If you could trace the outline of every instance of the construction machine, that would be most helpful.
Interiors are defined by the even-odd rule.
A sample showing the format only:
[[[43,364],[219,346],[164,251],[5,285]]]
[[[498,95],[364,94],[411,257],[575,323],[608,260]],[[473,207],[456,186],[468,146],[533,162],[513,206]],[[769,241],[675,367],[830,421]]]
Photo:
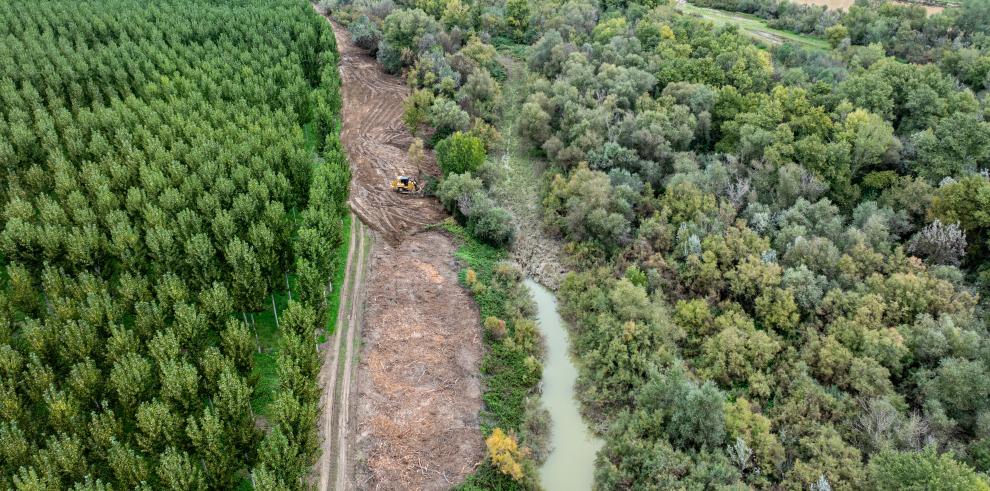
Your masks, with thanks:
[[[399,176],[391,181],[391,186],[394,191],[404,194],[411,194],[419,192],[420,190],[418,183],[416,179],[408,176]]]

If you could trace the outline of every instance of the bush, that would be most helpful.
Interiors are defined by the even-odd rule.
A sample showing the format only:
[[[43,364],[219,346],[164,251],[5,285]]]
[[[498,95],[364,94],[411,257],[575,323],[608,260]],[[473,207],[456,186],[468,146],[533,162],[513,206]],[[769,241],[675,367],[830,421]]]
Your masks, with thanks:
[[[500,340],[506,337],[507,331],[506,322],[494,316],[488,316],[484,322],[485,331],[490,334],[495,340]]]
[[[464,111],[452,100],[442,97],[436,97],[429,110],[428,120],[431,125],[436,129],[436,133],[435,137],[438,139],[445,138],[455,132],[467,131],[470,126],[470,116]]]
[[[373,56],[376,52],[379,44],[381,40],[382,34],[376,25],[366,16],[361,16],[347,28],[355,45],[369,51]]]
[[[438,143],[436,147],[436,152],[438,163],[444,175],[457,174],[476,171],[484,161],[486,154],[483,142],[478,138],[459,131]]]
[[[451,174],[442,181],[438,187],[436,193],[442,204],[448,211],[456,215],[460,213],[458,203],[463,199],[471,196],[482,189],[483,185],[481,180],[472,176],[469,172],[459,174]],[[464,219],[465,216],[459,214],[459,218]]]
[[[515,230],[512,221],[512,216],[503,208],[496,207],[490,208],[479,214],[472,217],[473,227],[471,227],[473,232],[479,239],[497,246],[506,246],[511,244],[514,240]]]
[[[912,452],[884,451],[873,457],[869,465],[869,476],[871,487],[878,490],[931,489],[956,490],[990,490],[988,482],[971,468],[953,459],[951,454],[939,454],[930,447],[921,452]]]
[[[386,72],[396,74],[402,67],[402,62],[401,51],[386,41],[383,40],[379,42],[376,56],[378,61]]]
[[[486,440],[489,457],[495,466],[503,473],[510,476],[517,481],[522,481],[524,474],[523,468],[520,462],[525,456],[525,453],[519,449],[516,439],[512,434],[506,435],[500,428],[496,428]]]

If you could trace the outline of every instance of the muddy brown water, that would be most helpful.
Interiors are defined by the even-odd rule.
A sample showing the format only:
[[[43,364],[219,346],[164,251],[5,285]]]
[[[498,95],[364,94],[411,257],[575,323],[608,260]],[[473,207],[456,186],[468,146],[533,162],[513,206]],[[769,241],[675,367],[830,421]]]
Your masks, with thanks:
[[[848,10],[851,6],[855,4],[855,0],[791,0],[798,4],[824,6],[830,9],[839,10]],[[942,12],[945,8],[937,6],[931,6],[916,4],[905,2],[892,2],[901,5],[916,5],[923,6],[930,15]]]
[[[603,443],[591,433],[580,414],[578,402],[575,397],[575,386],[579,372],[570,355],[570,340],[564,322],[558,313],[556,300],[552,293],[531,279],[527,279],[525,283],[537,305],[537,321],[546,345],[546,358],[544,362],[541,401],[551,416],[551,452],[540,469],[541,486],[548,491],[573,491],[590,490],[593,486],[596,455]]]

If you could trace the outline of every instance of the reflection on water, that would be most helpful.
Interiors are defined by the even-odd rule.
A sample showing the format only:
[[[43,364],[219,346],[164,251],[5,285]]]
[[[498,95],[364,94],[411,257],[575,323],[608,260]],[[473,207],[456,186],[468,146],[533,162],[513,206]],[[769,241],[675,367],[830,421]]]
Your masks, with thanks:
[[[553,294],[528,278],[525,282],[537,304],[539,328],[545,340],[547,349],[543,372],[543,385],[542,402],[549,412],[551,419],[551,452],[540,470],[541,485],[548,491],[570,491],[591,490],[593,482],[595,456],[602,443],[591,434],[580,415],[574,393],[578,372],[569,355],[569,336],[556,308],[556,301]]]
[[[828,7],[830,9],[840,9],[848,11],[849,7],[853,6],[856,0],[791,0],[795,3],[809,5],[819,5]],[[943,11],[943,7],[934,6],[918,5],[924,7],[927,11],[929,15],[935,14]],[[905,2],[895,2],[894,3],[905,5],[912,5]]]

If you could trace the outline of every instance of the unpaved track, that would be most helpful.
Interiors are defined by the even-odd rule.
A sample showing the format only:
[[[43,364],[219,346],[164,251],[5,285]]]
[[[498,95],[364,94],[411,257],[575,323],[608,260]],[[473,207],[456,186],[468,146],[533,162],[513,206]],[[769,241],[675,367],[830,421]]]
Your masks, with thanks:
[[[352,215],[349,248],[343,284],[334,286],[342,290],[335,331],[331,340],[324,345],[325,358],[320,375],[320,383],[325,389],[320,400],[324,413],[320,427],[322,455],[318,463],[316,472],[318,488],[323,491],[334,487],[338,482],[332,476],[341,474],[340,469],[346,470],[346,465],[340,465],[340,461],[346,454],[346,438],[348,432],[339,430],[347,427],[348,406],[351,383],[354,334],[360,327],[360,318],[363,305],[363,277],[366,269],[365,250],[366,230],[361,221]],[[344,489],[337,485],[335,489]]]
[[[479,370],[482,347],[480,324],[476,305],[458,281],[459,265],[453,257],[456,245],[446,233],[424,229],[447,216],[435,199],[398,195],[389,189],[389,180],[397,175],[417,175],[405,156],[412,138],[401,122],[402,102],[409,92],[399,78],[384,73],[373,59],[352,44],[347,31],[333,24],[339,50],[343,101],[343,125],[341,137],[351,165],[350,205],[356,216],[337,330],[331,343],[327,343],[321,380],[324,390],[321,429],[323,453],[313,472],[320,491],[331,489],[446,489],[461,481],[483,458],[478,416],[481,406]],[[364,222],[374,239],[366,256]],[[436,174],[431,153],[422,172]]]

